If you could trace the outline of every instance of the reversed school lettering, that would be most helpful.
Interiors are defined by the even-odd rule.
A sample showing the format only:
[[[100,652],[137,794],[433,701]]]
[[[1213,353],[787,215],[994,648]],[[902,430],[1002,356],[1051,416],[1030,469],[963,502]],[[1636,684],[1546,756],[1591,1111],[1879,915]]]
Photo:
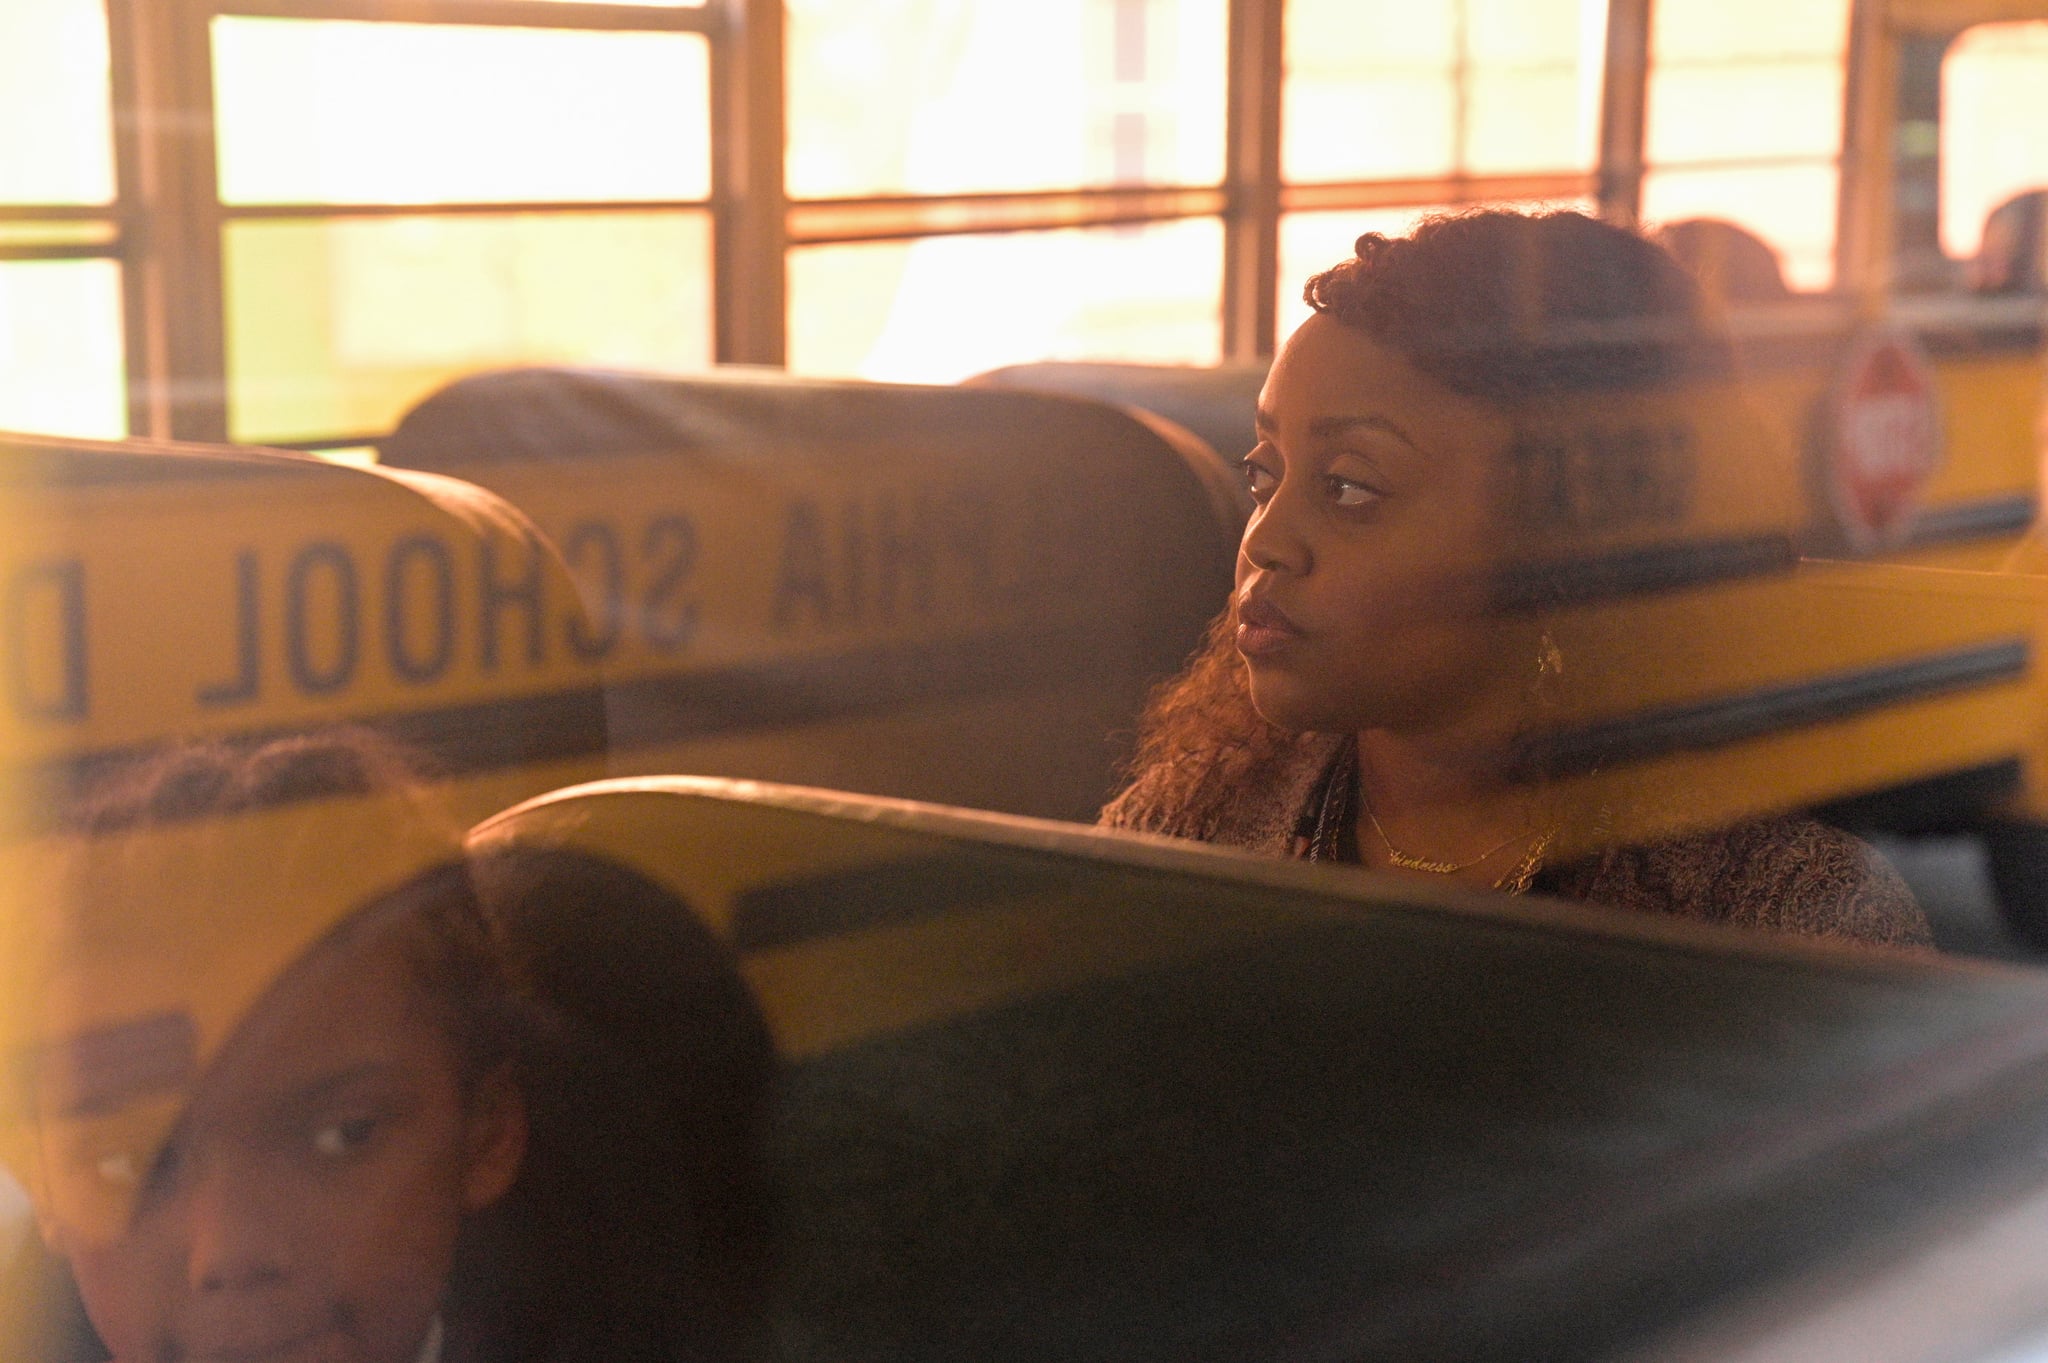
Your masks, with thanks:
[[[413,535],[393,545],[387,563],[383,618],[385,649],[395,676],[406,682],[425,685],[443,677],[453,660],[458,630],[456,566],[451,547],[433,535]]]
[[[616,649],[624,630],[627,604],[624,553],[615,527],[604,521],[585,521],[571,528],[560,541],[566,565],[583,586],[592,622],[572,618],[567,631],[568,644],[577,657],[586,661],[602,660]]]
[[[284,627],[285,649],[291,679],[298,690],[309,695],[327,695],[346,689],[355,678],[360,655],[360,617],[361,593],[356,566],[346,546],[333,542],[320,542],[301,549],[291,560],[286,571]]]
[[[664,656],[688,649],[700,610],[693,588],[699,549],[694,523],[682,514],[664,512],[637,521],[587,520],[568,527],[558,543],[583,600],[550,571],[544,546],[501,539],[460,546],[431,533],[406,535],[381,548],[320,539],[282,551],[242,547],[225,560],[212,595],[198,609],[219,611],[230,648],[194,689],[195,702],[206,710],[252,706],[281,693],[318,697],[340,696],[380,672],[405,687],[431,687],[465,665],[492,676],[534,671],[564,663],[590,665],[609,659],[633,641]],[[75,685],[81,714],[84,706],[82,604],[75,682],[42,681],[35,700],[47,708],[72,703],[66,687]],[[51,634],[47,625],[24,626],[41,639]]]
[[[5,682],[9,707],[20,720],[44,723],[76,721],[85,717],[90,709],[85,563],[75,557],[27,562],[12,567],[6,580],[0,634],[5,650]]]
[[[1073,535],[1068,527],[1051,527],[1040,498],[1004,500],[995,490],[971,487],[906,490],[885,489],[835,502],[799,496],[786,504],[777,554],[770,619],[776,633],[883,626],[935,616],[943,609],[968,609],[984,620],[993,612],[1015,608],[1053,585],[1068,555],[1061,552]]]
[[[696,625],[698,605],[685,589],[697,562],[697,537],[692,523],[685,517],[672,514],[649,521],[642,535],[642,558],[650,574],[640,616],[643,636],[648,646],[658,653],[675,654],[688,646]]]
[[[224,681],[201,685],[195,697],[202,708],[219,708],[247,703],[256,699],[260,691],[262,672],[261,640],[259,626],[259,562],[255,550],[244,549],[235,556],[232,614],[234,636],[236,641],[236,662],[232,675]]]
[[[501,664],[503,629],[510,621],[510,631],[523,635],[525,660],[529,667],[538,667],[544,659],[544,616],[545,556],[538,542],[506,553],[495,541],[486,541],[480,548],[479,601],[480,666],[487,672],[496,671]],[[511,563],[500,563],[501,555]]]
[[[1697,457],[1691,429],[1683,423],[1594,426],[1568,433],[1547,432],[1524,435],[1509,448],[1501,514],[1524,531],[1597,533],[1682,522],[1691,511],[1697,478]]]
[[[674,512],[652,515],[642,521],[622,523],[604,519],[586,519],[560,530],[558,540],[564,560],[581,591],[588,621],[570,616],[564,634],[569,651],[581,662],[603,662],[632,641],[657,654],[671,657],[687,650],[695,635],[700,610],[693,582],[698,563],[699,540],[693,520]]]
[[[816,625],[830,624],[834,617],[834,596],[828,549],[820,509],[809,499],[801,499],[791,504],[785,522],[773,609],[773,626],[779,631],[789,629],[801,617]]]
[[[358,683],[370,648],[394,676],[406,681],[433,681],[444,669],[453,644],[438,641],[447,627],[434,617],[452,613],[452,582],[445,600],[436,581],[439,563],[453,563],[450,547],[431,536],[412,536],[397,541],[365,571],[361,549],[336,540],[318,540],[272,556],[249,546],[236,551],[222,576],[217,608],[224,612],[233,655],[194,691],[195,704],[209,710],[259,704],[279,682],[300,695],[331,697]],[[382,605],[379,619],[366,619],[371,582]]]

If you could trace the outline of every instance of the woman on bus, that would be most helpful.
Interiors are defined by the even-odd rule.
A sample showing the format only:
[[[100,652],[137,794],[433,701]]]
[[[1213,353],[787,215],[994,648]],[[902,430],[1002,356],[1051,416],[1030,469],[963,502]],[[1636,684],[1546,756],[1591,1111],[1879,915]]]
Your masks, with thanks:
[[[1726,376],[1732,365],[1686,272],[1644,238],[1573,212],[1531,216],[1493,211],[1429,220],[1407,239],[1361,236],[1353,258],[1311,278],[1304,293],[1314,312],[1279,351],[1260,398],[1257,445],[1241,462],[1256,507],[1242,538],[1233,597],[1189,668],[1155,695],[1142,722],[1131,782],[1102,812],[1105,824],[1518,892],[1535,891],[1689,918],[1885,944],[1926,944],[1927,925],[1902,881],[1861,841],[1805,818],[1779,818],[1556,862],[1549,854],[1564,817],[1537,783],[1501,779],[1504,761],[1542,722],[1565,664],[1541,616],[1491,613],[1485,593],[1502,533],[1494,474],[1520,414],[1537,406]]]

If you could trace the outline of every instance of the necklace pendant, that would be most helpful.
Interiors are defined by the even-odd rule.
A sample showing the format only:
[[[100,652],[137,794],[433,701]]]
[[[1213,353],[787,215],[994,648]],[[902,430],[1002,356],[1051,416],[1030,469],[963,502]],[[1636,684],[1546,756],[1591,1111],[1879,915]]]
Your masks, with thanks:
[[[1495,889],[1502,890],[1512,895],[1520,895],[1528,890],[1543,862],[1544,857],[1555,837],[1557,830],[1553,828],[1540,836],[1525,857],[1505,876],[1495,883]]]
[[[1464,870],[1474,863],[1462,864],[1436,861],[1412,856],[1401,852],[1385,841],[1382,835],[1382,842],[1386,845],[1390,863],[1398,868],[1433,874],[1448,875]]]

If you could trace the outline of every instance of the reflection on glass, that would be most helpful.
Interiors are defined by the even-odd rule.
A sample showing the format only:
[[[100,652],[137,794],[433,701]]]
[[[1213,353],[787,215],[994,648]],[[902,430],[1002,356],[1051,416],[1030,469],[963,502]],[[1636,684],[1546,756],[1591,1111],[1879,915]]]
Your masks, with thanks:
[[[1836,162],[1842,131],[1848,2],[1836,0],[1789,6],[1773,0],[1659,0],[1653,24],[1645,151],[1650,169],[1644,185],[1643,216],[1653,226],[1704,216],[1733,222],[1762,238],[1779,255],[1787,282],[1797,289],[1824,289],[1833,283],[1838,176]]]
[[[1986,25],[1964,33],[1949,50],[1942,73],[1940,172],[1940,228],[1943,250],[1952,257],[1966,258],[1976,254],[1990,210],[2011,196],[2025,190],[2048,187],[2048,147],[2038,133],[2048,119],[2048,22]]]
[[[1799,157],[1832,160],[1840,144],[1845,72],[1837,60],[1823,59],[1760,63],[1674,64],[1658,69],[1646,136],[1646,160],[1657,165],[1748,159]]]
[[[1241,464],[1254,509],[1243,535],[1229,607],[1182,676],[1155,696],[1141,727],[1132,783],[1104,812],[1107,823],[1291,857],[1378,867],[1428,883],[1535,892],[1685,918],[1893,945],[1926,944],[1929,929],[1907,888],[1857,840],[1805,818],[1781,817],[1729,826],[1671,769],[1633,791],[1581,786],[1553,740],[1589,716],[1660,713],[1649,698],[1683,671],[1653,654],[1682,630],[1644,628],[1641,602],[1625,596],[1608,616],[1573,612],[1573,574],[1584,564],[1686,532],[1705,504],[1703,467],[1762,444],[1733,380],[1733,348],[1678,261],[1635,234],[1579,214],[1535,217],[1496,212],[1435,219],[1316,278],[1317,313],[1282,345],[1260,395],[1259,441]],[[1751,497],[1794,482],[1790,458],[1748,463]]]
[[[1795,4],[1761,0],[1656,0],[1651,30],[1652,62],[1762,63],[1842,56],[1846,48],[1849,0],[1802,0]]]
[[[1221,224],[1205,219],[1139,227],[946,237],[916,241],[807,248],[790,253],[790,369],[800,373],[897,381],[951,382],[1000,365],[1044,359],[1101,359],[1193,364],[1215,363],[1220,354]]]
[[[1394,0],[1290,0],[1287,11],[1283,163],[1287,178],[1303,182],[1584,169],[1592,166],[1596,148],[1604,8],[1569,0],[1458,0],[1450,4],[1415,4]]]
[[[110,202],[114,196],[106,13],[102,0],[9,0],[0,6],[0,202],[99,204]]]
[[[877,0],[853,6],[834,0],[791,0],[788,27],[788,185],[796,197],[1023,190],[1118,184],[1213,184],[1223,175],[1226,26],[1224,0],[1048,0],[1033,4],[982,4],[967,0]]]
[[[499,364],[564,363],[674,370],[702,367],[711,357],[710,224],[702,212],[640,213],[233,223],[226,232],[230,425],[237,440],[294,439],[353,432],[382,433],[418,397],[456,375]]]
[[[1394,237],[1408,235],[1428,215],[1472,210],[1480,207],[1509,209],[1527,213],[1561,210],[1594,211],[1589,199],[1568,198],[1552,200],[1488,201],[1483,204],[1443,204],[1426,206],[1288,214],[1281,219],[1279,240],[1277,334],[1283,340],[1312,313],[1302,294],[1308,277],[1353,256],[1357,237],[1371,231]]]
[[[498,862],[485,892],[406,752],[360,731],[336,731],[257,746],[175,746],[136,760],[86,797],[76,830],[49,848],[10,852],[9,871],[43,872],[33,921],[8,925],[0,1047],[15,1078],[0,1109],[0,1160],[30,1180],[49,1257],[74,1288],[102,1348],[83,1356],[139,1360],[490,1360],[624,1356],[729,1357],[753,1321],[764,1235],[755,1139],[770,1072],[767,1030],[723,949],[673,894],[602,861],[535,854]]]
[[[37,433],[117,438],[127,433],[119,266],[112,261],[0,262],[0,428]]]
[[[693,200],[709,194],[708,48],[700,35],[222,17],[214,22],[221,197],[225,203],[387,203]]]
[[[1796,290],[1821,290],[1832,284],[1839,173],[1832,160],[1822,163],[1703,169],[1654,169],[1645,177],[1642,210],[1645,222],[1655,227],[1703,217],[1732,221],[1760,237],[1778,256],[1786,282]]]

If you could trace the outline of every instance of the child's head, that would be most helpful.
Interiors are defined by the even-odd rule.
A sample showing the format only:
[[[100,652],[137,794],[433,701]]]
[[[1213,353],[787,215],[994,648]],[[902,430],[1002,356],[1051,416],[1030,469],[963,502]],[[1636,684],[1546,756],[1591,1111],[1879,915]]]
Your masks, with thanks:
[[[524,1107],[513,1070],[520,1015],[458,854],[455,832],[433,821],[390,751],[354,735],[274,745],[251,754],[210,747],[182,752],[130,783],[88,818],[44,956],[50,965],[28,1052],[29,1183],[46,1241],[69,1266],[95,1330],[121,1363],[414,1363],[438,1319],[466,1220],[499,1199],[516,1179],[525,1145]]]

